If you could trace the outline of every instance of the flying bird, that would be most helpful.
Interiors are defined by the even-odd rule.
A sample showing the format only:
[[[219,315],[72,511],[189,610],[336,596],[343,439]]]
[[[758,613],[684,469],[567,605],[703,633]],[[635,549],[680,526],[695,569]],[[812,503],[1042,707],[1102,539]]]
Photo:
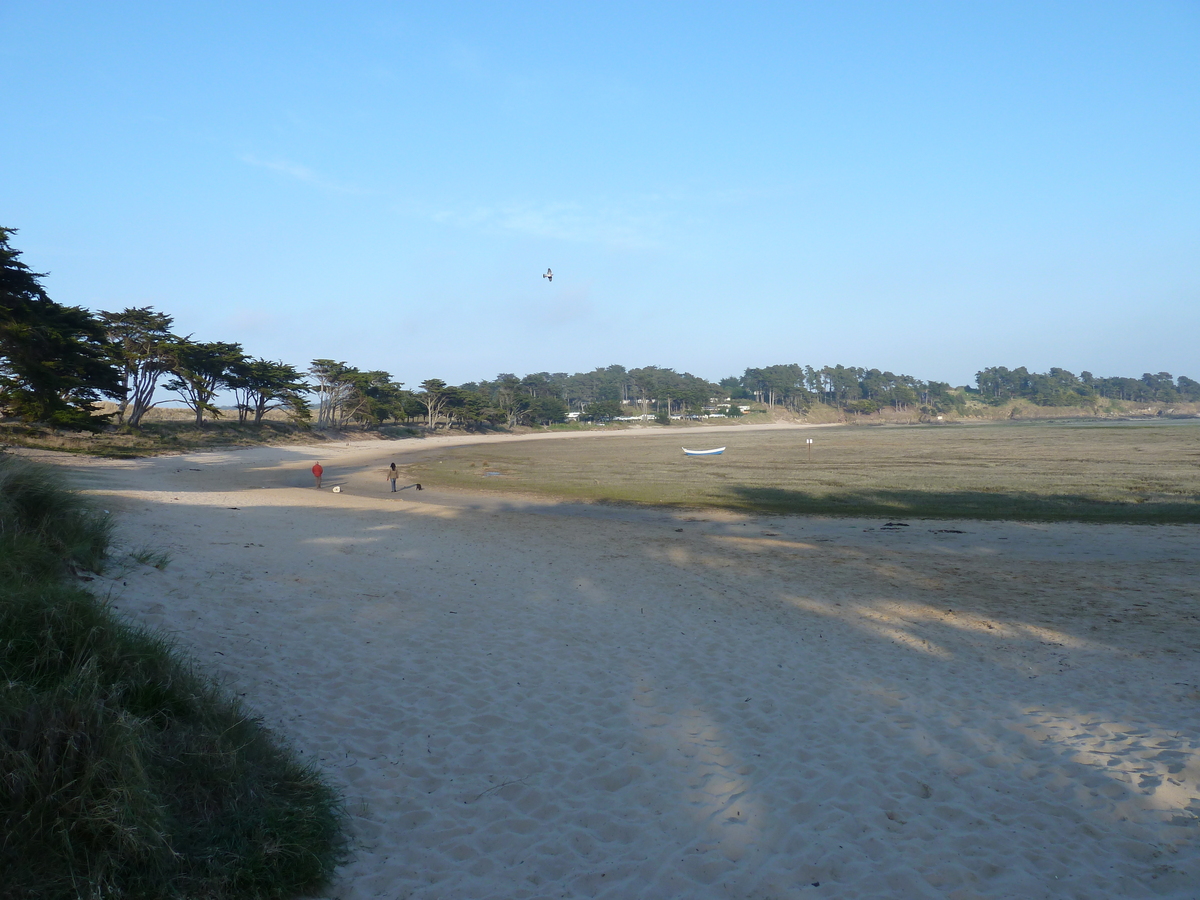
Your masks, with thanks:
[[[552,269],[548,268],[546,273],[544,273],[542,277],[548,279],[552,282],[553,276]]]

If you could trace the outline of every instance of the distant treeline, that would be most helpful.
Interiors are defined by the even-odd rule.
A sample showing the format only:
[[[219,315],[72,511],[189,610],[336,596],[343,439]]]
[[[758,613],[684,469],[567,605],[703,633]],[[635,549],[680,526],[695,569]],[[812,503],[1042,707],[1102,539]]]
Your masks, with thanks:
[[[669,421],[669,417],[718,414],[739,417],[745,400],[802,414],[819,404],[858,414],[871,414],[885,407],[924,414],[965,413],[973,402],[997,406],[1017,398],[1041,406],[1097,406],[1104,398],[1150,402],[1200,402],[1200,383],[1183,376],[1176,381],[1169,373],[1147,374],[1139,378],[1097,378],[1088,373],[1077,376],[1058,368],[1045,375],[995,367],[977,373],[977,387],[951,387],[947,382],[927,381],[880,370],[841,366],[808,367],[795,364],[746,369],[742,376],[729,376],[715,383],[689,373],[655,366],[628,369],[618,364],[577,374],[538,372],[521,377],[503,372],[493,379],[452,386],[439,379],[428,379],[411,392],[382,371],[364,372],[345,363],[326,359],[314,361],[311,368],[318,426],[339,427],[349,423],[374,424],[420,420],[431,427],[440,422],[470,428],[489,426],[544,425],[564,421],[573,413],[583,421],[602,421],[633,414]]]
[[[837,366],[820,368],[793,364],[746,370],[742,376],[722,379],[720,385],[734,397],[752,397],[768,404],[782,404],[799,412],[818,402],[855,412],[870,413],[888,405],[902,411],[918,405],[928,412],[963,411],[972,399],[996,406],[1018,398],[1040,406],[1093,406],[1102,399],[1171,403],[1200,401],[1200,383],[1183,375],[1176,379],[1169,373],[1144,374],[1140,377],[1097,377],[1086,371],[1077,376],[1062,368],[1052,368],[1047,374],[1031,373],[1025,368],[990,367],[976,373],[976,387],[964,386],[956,389],[944,382],[926,381],[877,369]]]
[[[669,422],[671,416],[709,414],[741,415],[740,401],[752,400],[802,413],[818,404],[867,415],[884,407],[933,413],[965,410],[972,400],[998,405],[1018,398],[1040,406],[1093,406],[1103,399],[1172,403],[1200,401],[1200,382],[1164,373],[1102,378],[1055,368],[1044,374],[994,367],[977,372],[977,388],[959,387],[876,369],[791,364],[752,368],[714,383],[698,376],[655,366],[628,369],[618,364],[583,373],[498,374],[494,379],[452,386],[435,377],[423,381],[417,390],[407,389],[386,371],[360,369],[340,360],[317,359],[303,372],[290,364],[248,356],[238,342],[199,342],[173,332],[173,317],[147,306],[97,314],[53,302],[8,241],[14,230],[0,228],[0,414],[25,420],[81,429],[101,428],[107,417],[96,415],[100,399],[116,402],[115,422],[136,428],[164,390],[194,411],[196,424],[224,415],[215,402],[223,392],[233,392],[239,421],[259,424],[267,413],[279,409],[294,421],[329,428],[422,420],[429,426],[444,422],[468,427],[534,425],[564,421],[572,413],[585,420],[608,420],[634,412]]]
[[[1101,398],[1145,402],[1200,402],[1200,383],[1186,376],[1175,378],[1168,372],[1146,373],[1139,378],[1127,377],[1097,377],[1086,371],[1077,376],[1065,369],[1053,368],[1046,374],[1030,373],[1024,366],[1013,370],[1002,367],[991,367],[976,374],[979,394],[989,402],[1001,403],[1014,398],[1025,399],[1042,406],[1065,406],[1088,405]]]

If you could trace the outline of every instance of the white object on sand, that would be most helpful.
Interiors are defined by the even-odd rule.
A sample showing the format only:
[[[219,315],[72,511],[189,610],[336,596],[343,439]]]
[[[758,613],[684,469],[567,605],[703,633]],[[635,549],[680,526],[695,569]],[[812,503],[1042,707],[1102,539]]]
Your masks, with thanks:
[[[341,487],[339,486],[334,486],[332,490],[335,493],[340,493],[341,491]]]
[[[722,454],[726,448],[722,447],[720,448],[705,450],[690,450],[686,448],[682,448],[685,455],[692,456],[715,455]]]

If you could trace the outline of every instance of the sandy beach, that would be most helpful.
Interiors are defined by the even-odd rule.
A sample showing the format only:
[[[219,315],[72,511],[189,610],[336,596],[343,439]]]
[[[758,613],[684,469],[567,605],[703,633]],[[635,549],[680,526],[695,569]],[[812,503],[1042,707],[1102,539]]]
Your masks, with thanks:
[[[1200,526],[1133,526],[830,519],[631,509],[430,490],[389,493],[384,467],[446,439],[420,441],[256,449],[117,461],[24,452],[67,468],[73,481],[118,515],[120,547],[167,549],[173,560],[164,571],[137,564],[91,584],[129,617],[169,632],[346,793],[355,848],[327,898],[754,898],[1200,898]],[[315,490],[308,469],[318,458],[326,468],[323,490]]]

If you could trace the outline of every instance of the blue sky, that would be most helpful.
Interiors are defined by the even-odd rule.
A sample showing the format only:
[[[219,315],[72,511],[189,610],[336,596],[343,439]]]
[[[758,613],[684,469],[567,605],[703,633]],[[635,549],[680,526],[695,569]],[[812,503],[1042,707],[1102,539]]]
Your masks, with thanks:
[[[0,124],[0,223],[21,229],[14,242],[57,301],[102,310],[149,304],[175,315],[178,330],[204,340],[239,340],[250,353],[303,366],[320,356],[387,371],[410,385],[434,376],[455,384],[508,372],[585,371],[608,364],[669,366],[715,379],[748,367],[790,362],[873,366],[960,385],[988,364],[1136,375],[1152,369],[1200,377],[1200,3],[1073,3],[74,3],[0,2],[0,55],[5,61],[5,111]]]

